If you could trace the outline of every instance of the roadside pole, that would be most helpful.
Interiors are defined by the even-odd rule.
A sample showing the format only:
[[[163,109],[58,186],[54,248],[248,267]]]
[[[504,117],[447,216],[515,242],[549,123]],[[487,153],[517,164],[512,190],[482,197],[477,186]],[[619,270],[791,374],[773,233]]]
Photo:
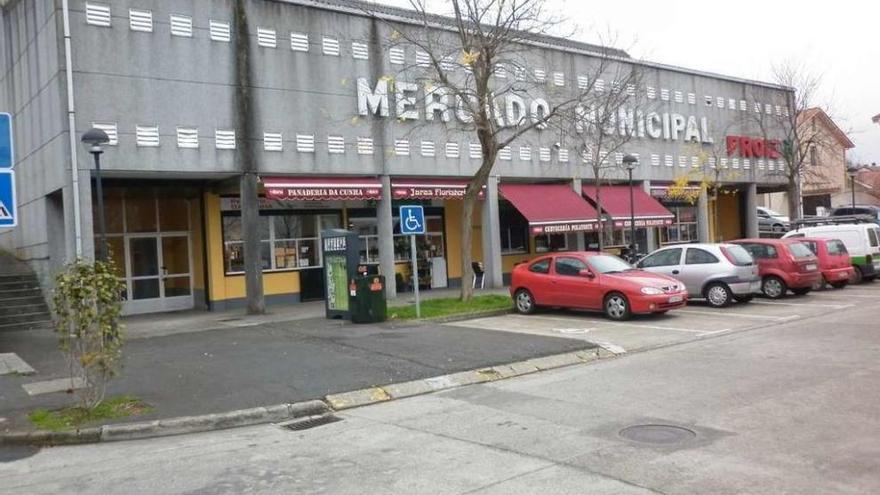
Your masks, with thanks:
[[[399,224],[401,234],[410,235],[411,253],[411,266],[417,318],[421,318],[420,306],[419,283],[418,268],[416,235],[424,235],[426,231],[424,212],[423,206],[418,205],[412,206],[400,206],[399,213]]]
[[[416,317],[420,319],[420,299],[418,277],[417,256],[416,237],[415,233],[410,235],[411,243],[411,258],[413,282],[415,300],[416,310]]]

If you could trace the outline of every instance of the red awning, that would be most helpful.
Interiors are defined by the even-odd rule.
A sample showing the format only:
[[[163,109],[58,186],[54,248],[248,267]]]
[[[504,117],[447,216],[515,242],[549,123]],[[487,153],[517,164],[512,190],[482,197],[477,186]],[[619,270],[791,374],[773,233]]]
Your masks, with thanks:
[[[658,201],[638,187],[633,187],[633,213],[636,227],[645,227],[671,225],[675,216]],[[611,216],[614,226],[620,228],[630,226],[630,186],[609,185],[600,187],[601,209]],[[582,189],[585,196],[595,203],[596,191],[595,185],[583,185]]]
[[[268,198],[284,200],[356,200],[381,199],[381,182],[376,178],[368,177],[264,177],[262,181]]]
[[[506,199],[528,220],[531,234],[560,233],[591,231],[596,229],[598,217],[595,209],[588,203],[567,184],[499,184],[500,194]]]
[[[419,199],[423,200],[440,199],[463,199],[469,181],[464,179],[415,178],[417,179],[392,179],[392,197],[395,199]],[[481,200],[483,195],[482,190],[478,196]]]

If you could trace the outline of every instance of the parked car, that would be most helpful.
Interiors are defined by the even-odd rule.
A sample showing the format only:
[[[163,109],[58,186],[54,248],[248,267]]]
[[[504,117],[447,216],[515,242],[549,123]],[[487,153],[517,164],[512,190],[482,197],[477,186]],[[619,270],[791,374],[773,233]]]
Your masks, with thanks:
[[[841,216],[866,215],[871,217],[873,222],[880,225],[880,207],[872,205],[856,205],[855,207],[851,206],[840,206],[832,209],[830,216],[835,217]]]
[[[753,258],[743,247],[733,244],[689,244],[669,246],[654,251],[638,263],[637,267],[651,272],[670,276],[685,284],[690,298],[702,298],[715,307],[725,307],[734,301],[747,302],[761,290],[761,280],[758,267]]]
[[[808,237],[813,238],[838,239],[843,242],[850,257],[854,269],[852,283],[859,283],[863,281],[869,282],[874,280],[880,272],[880,227],[872,223],[849,223],[845,224],[832,224],[801,227],[784,235],[783,238],[792,238],[796,239]]]
[[[853,277],[855,270],[851,264],[851,260],[849,255],[843,242],[838,239],[833,239],[798,237],[797,240],[805,244],[813,253],[818,259],[820,272],[822,273],[822,285],[826,284],[838,289],[846,286]]]
[[[770,231],[780,233],[786,232],[789,228],[789,224],[790,220],[788,216],[785,216],[768,208],[762,207],[757,207],[757,213],[760,231]]]
[[[791,239],[742,239],[731,242],[745,248],[758,264],[761,281],[761,290],[764,295],[773,299],[784,298],[789,289],[796,295],[803,295],[811,291],[813,287],[821,281],[821,273],[818,268],[818,260],[806,245]]]
[[[613,320],[626,320],[633,314],[663,313],[686,305],[687,293],[685,286],[673,278],[637,269],[616,256],[598,252],[564,252],[550,254],[516,266],[512,274],[510,288],[516,310],[522,314],[531,314],[539,307],[559,307],[603,311],[607,317]]]

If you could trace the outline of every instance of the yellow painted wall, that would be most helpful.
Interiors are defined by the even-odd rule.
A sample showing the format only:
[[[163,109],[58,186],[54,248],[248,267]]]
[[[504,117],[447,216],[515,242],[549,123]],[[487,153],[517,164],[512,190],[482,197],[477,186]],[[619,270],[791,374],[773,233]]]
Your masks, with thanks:
[[[718,215],[719,217],[715,231],[717,235],[715,241],[728,241],[744,237],[741,225],[742,221],[740,211],[741,194],[720,194],[718,200]]]
[[[207,225],[205,238],[207,243],[209,299],[215,301],[242,298],[246,295],[244,275],[225,276],[224,271],[221,212],[220,207],[220,198],[217,194],[205,193],[206,221]],[[264,295],[291,294],[300,292],[300,280],[299,273],[295,271],[283,272],[265,273],[263,277]]]
[[[203,241],[203,232],[200,203],[196,198],[190,201],[190,217],[192,260],[191,270],[193,274],[193,280],[194,290],[205,290],[204,256]]]
[[[460,200],[446,200],[444,204],[444,211],[447,269],[449,278],[461,278],[461,227],[461,216],[464,203]],[[471,255],[474,261],[482,261],[482,244],[481,217],[482,206],[479,202],[475,208],[473,216]]]

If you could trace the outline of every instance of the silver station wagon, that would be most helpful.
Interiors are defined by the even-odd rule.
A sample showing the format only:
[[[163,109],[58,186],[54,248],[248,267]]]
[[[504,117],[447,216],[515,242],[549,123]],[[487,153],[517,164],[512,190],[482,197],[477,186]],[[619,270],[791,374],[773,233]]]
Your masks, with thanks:
[[[669,246],[656,250],[637,263],[637,267],[652,272],[672,276],[685,284],[690,298],[705,299],[712,307],[724,307],[735,301],[746,303],[751,300],[754,295],[760,293],[761,281],[757,265],[751,255],[743,247],[733,244],[688,244]]]

